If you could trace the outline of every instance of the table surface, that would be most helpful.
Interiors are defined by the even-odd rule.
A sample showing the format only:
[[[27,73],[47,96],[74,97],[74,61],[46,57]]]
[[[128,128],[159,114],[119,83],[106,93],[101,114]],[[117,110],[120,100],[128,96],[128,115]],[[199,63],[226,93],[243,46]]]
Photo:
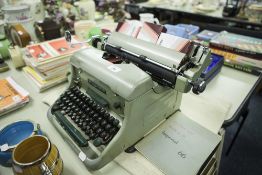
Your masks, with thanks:
[[[191,13],[196,14],[203,15],[215,18],[225,19],[229,21],[236,22],[238,22],[252,25],[256,25],[261,26],[261,23],[251,22],[250,21],[238,18],[230,17],[223,17],[222,14],[223,10],[223,6],[218,6],[218,8],[216,10],[212,11],[201,11],[197,10],[190,4],[192,3],[186,3],[185,5],[181,6],[175,6],[174,4],[170,3],[170,0],[152,0],[147,2],[141,3],[137,3],[136,5],[141,8],[141,7],[150,8],[155,8],[181,12]]]
[[[76,175],[99,174],[115,175],[118,174],[124,175],[129,174],[146,174],[151,175],[158,174],[162,174],[160,171],[137,152],[131,154],[123,153],[119,155],[116,159],[98,171],[92,172],[88,171],[78,157],[63,140],[62,138],[47,118],[47,114],[48,106],[41,102],[43,98],[54,91],[63,88],[67,85],[63,84],[42,93],[38,93],[31,85],[31,80],[27,79],[21,70],[15,70],[12,66],[11,62],[6,62],[10,65],[11,70],[0,74],[0,78],[6,78],[4,77],[12,76],[16,82],[29,91],[31,99],[30,103],[14,112],[5,115],[0,118],[0,128],[12,122],[19,120],[29,119],[39,123],[42,129],[50,139],[59,149],[62,158],[64,162],[64,169],[63,174],[66,175],[78,174]],[[208,84],[206,91],[198,96],[191,94],[193,93],[184,94],[184,99],[182,100],[181,109],[186,115],[192,115],[189,117],[217,134],[222,125],[223,121],[231,118],[253,86],[258,79],[258,77],[253,75],[248,74],[225,67],[223,67],[222,70],[218,76]],[[200,104],[213,104],[217,105],[221,105],[225,104],[226,112],[224,115],[215,115],[213,114],[219,114],[215,107],[212,113],[205,113],[205,109],[209,108]],[[0,175],[8,175],[13,173],[11,169],[0,166]],[[201,99],[203,103],[195,105],[199,99]]]

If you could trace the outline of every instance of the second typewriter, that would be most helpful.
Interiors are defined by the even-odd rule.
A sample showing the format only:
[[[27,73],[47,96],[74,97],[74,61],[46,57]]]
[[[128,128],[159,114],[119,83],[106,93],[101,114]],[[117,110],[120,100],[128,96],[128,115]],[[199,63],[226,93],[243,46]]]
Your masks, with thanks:
[[[111,161],[122,152],[136,143],[144,137],[151,131],[173,114],[179,110],[182,97],[182,93],[189,92],[192,88],[194,93],[201,93],[204,89],[205,83],[199,79],[200,75],[210,63],[210,49],[192,42],[189,52],[185,54],[150,43],[129,37],[123,34],[117,33],[111,33],[108,37],[93,39],[93,46],[97,48],[87,48],[76,53],[70,58],[71,67],[70,84],[66,91],[62,94],[50,108],[48,112],[48,118],[60,133],[65,140],[79,156],[88,169],[92,170],[96,170],[101,168]],[[121,64],[114,64],[106,60],[109,56],[119,57],[122,61]]]

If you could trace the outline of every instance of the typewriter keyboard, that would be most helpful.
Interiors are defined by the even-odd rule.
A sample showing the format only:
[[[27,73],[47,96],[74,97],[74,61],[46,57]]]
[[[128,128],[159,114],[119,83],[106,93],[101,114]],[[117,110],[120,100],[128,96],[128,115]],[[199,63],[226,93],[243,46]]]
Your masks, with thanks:
[[[88,141],[92,142],[94,146],[98,147],[99,146],[108,144],[112,139],[118,131],[120,127],[119,120],[114,117],[104,108],[98,104],[84,93],[80,91],[78,87],[73,86],[64,92],[57,101],[56,101],[51,110],[52,114],[56,116],[56,118],[60,124],[64,129],[74,140],[80,147],[88,146]]]

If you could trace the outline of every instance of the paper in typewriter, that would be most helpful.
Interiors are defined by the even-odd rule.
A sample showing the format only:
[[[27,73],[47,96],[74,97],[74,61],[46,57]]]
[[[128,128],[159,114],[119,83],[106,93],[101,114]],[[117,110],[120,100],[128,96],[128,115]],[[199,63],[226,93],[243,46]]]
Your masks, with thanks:
[[[187,117],[180,112],[177,112],[165,122],[147,136],[135,146],[139,152],[158,168],[166,175],[195,175],[200,171],[201,167],[209,157],[218,145],[221,139],[219,136],[204,128]]]

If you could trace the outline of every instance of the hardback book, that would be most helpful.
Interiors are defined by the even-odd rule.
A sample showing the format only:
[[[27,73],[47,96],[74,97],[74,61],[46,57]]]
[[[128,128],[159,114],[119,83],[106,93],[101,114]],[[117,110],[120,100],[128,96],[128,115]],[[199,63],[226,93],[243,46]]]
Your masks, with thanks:
[[[9,77],[2,79],[0,79],[0,116],[5,114],[9,112],[17,109],[23,106],[27,103],[29,102],[29,93],[22,87],[15,82],[13,78]]]
[[[262,60],[259,60],[253,59],[239,55],[229,52],[217,49],[211,49],[211,52],[215,54],[220,55],[224,57],[224,65],[241,71],[255,75],[259,75],[261,73],[262,69]]]
[[[245,36],[237,34],[230,33],[225,31],[223,31],[215,37],[210,41],[210,47],[213,48],[220,49],[233,53],[251,58],[255,59],[262,60],[262,39]]]

